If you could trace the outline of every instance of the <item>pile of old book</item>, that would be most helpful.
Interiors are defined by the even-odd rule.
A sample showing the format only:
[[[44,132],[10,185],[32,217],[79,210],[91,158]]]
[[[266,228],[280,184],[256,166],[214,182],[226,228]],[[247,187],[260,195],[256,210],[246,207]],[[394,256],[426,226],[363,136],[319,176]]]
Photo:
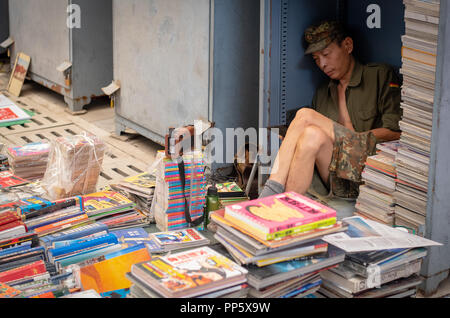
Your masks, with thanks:
[[[157,227],[161,231],[171,231],[183,229],[190,227],[189,221],[195,222],[203,217],[206,193],[205,161],[203,152],[195,152],[186,153],[177,160],[166,157],[164,152],[159,152],[157,157],[156,176],[156,185],[155,192],[152,204],[152,214],[154,215]]]
[[[149,224],[149,220],[145,214],[135,208],[136,204],[128,198],[120,193],[112,191],[103,191],[101,192],[93,193],[81,196],[82,198],[82,207],[89,219],[106,224],[111,229],[127,228]]]
[[[395,210],[395,203],[393,194],[396,189],[396,180],[397,176],[396,167],[396,156],[399,145],[399,141],[377,144],[377,154],[368,158],[362,175],[362,179],[365,185],[360,186],[360,193],[355,206],[355,214],[367,218],[374,220],[387,225],[394,226]]]
[[[402,106],[404,114],[400,126],[403,132],[400,141],[401,145],[396,160],[398,177],[396,191],[394,195],[397,203],[396,209],[396,226],[402,226],[407,228],[413,233],[423,236],[425,232],[429,166],[430,160],[433,113],[437,56],[437,50],[440,9],[440,1],[403,0],[406,8],[405,15],[406,33],[402,38],[403,43],[402,56],[403,65],[401,70],[404,80],[402,91]]]
[[[42,181],[43,186],[47,191],[49,196],[52,200],[61,199],[78,195],[84,195],[95,192],[103,161],[103,157],[106,150],[106,146],[102,140],[96,136],[84,132],[83,134],[70,137],[61,137],[51,141],[51,145],[46,172]]]
[[[235,298],[246,296],[248,290],[247,279],[247,270],[221,254],[209,247],[202,247],[175,253],[164,256],[154,257],[149,261],[142,262],[132,265],[131,271],[125,275],[133,283],[132,288],[131,297],[146,298]]]
[[[344,261],[345,252],[332,246],[321,240],[323,236],[345,230],[341,223],[336,221],[336,211],[293,192],[289,192],[271,197],[229,205],[225,209],[211,213],[211,221],[218,227],[214,237],[222,244],[225,253],[248,270],[249,296],[263,298],[283,298],[304,297],[317,291],[322,282],[319,273]]]
[[[348,228],[345,233],[324,237],[325,241],[346,251],[345,261],[337,267],[328,270],[321,273],[323,283],[318,293],[329,298],[402,298],[415,297],[419,285],[424,281],[420,274],[422,262],[428,253],[426,247],[442,245],[437,243],[395,228],[390,227],[380,223],[359,217],[352,217],[342,221]]]
[[[50,149],[50,143],[38,142],[16,147],[8,147],[7,152],[8,162],[12,173],[22,178],[33,181],[40,180],[44,177],[46,170],[48,161],[48,157]]]

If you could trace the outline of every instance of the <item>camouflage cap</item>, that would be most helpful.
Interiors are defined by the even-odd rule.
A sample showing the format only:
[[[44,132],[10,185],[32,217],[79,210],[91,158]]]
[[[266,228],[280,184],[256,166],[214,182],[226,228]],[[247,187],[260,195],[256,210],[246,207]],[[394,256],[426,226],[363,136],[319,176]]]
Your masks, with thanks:
[[[305,34],[305,39],[308,44],[308,47],[305,52],[305,55],[307,55],[324,49],[335,40],[340,36],[344,36],[345,32],[342,26],[339,22],[335,21],[324,21],[317,25],[313,25],[306,29]]]

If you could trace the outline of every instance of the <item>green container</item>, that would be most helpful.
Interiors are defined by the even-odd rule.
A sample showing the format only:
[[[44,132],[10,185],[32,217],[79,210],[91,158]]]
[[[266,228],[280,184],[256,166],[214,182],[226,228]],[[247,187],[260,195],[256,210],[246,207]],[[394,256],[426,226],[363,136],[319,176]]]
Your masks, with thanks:
[[[204,223],[205,229],[206,229],[210,221],[210,215],[209,217],[210,212],[216,211],[220,209],[220,203],[218,194],[218,190],[215,186],[211,186],[208,190],[206,198],[205,212],[204,219]]]

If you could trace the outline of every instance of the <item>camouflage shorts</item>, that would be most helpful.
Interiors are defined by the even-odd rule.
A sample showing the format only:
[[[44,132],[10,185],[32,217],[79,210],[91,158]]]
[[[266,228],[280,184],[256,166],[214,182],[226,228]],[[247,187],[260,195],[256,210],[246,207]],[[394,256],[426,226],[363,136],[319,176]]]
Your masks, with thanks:
[[[343,198],[357,198],[359,194],[359,187],[362,182],[361,175],[365,165],[368,156],[373,156],[376,152],[376,145],[377,141],[372,132],[364,133],[356,133],[339,124],[334,123],[335,141],[331,163],[329,168],[330,174],[330,191],[336,196]]]

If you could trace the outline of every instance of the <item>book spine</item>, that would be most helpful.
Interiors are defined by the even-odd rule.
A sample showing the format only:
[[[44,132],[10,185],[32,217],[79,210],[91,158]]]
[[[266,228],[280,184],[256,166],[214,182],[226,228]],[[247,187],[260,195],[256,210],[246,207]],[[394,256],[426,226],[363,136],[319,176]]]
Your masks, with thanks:
[[[68,214],[66,215],[62,215],[56,219],[50,219],[43,221],[40,223],[29,226],[28,228],[30,231],[35,229],[37,228],[41,228],[45,226],[50,225],[57,222],[61,222],[65,220],[73,218],[84,214],[84,212],[82,211],[78,211],[75,213]]]
[[[101,232],[108,232],[108,228],[105,224],[101,223],[96,223],[78,228],[65,231],[42,237],[41,242],[45,245],[50,246],[52,243],[60,241],[66,241],[80,238]]]
[[[79,205],[80,207],[80,213],[82,210],[81,211],[80,199],[78,198],[71,198],[69,199],[59,200],[55,202],[52,203],[52,205],[46,207],[42,207],[32,212],[27,213],[26,212],[24,216],[26,220],[32,219],[41,216],[65,209],[70,207]]]
[[[49,249],[48,252],[54,257],[66,254],[87,248],[107,243],[110,244],[118,244],[118,240],[116,236],[112,234],[107,234],[105,236],[88,240],[85,241],[80,243],[76,243],[72,245],[62,247],[53,249],[53,248]]]
[[[21,221],[13,221],[15,222],[8,223],[1,226],[0,227],[0,235],[1,233],[1,232],[5,231],[18,227],[23,227],[25,230],[26,232],[26,227],[24,223]]]
[[[84,221],[88,219],[88,217],[85,213],[81,215],[73,218],[72,218],[62,221],[53,223],[39,228],[34,229],[34,232],[40,235],[44,235],[43,234],[53,230],[54,229],[60,228],[64,226],[70,226],[72,223]]]
[[[267,236],[267,240],[273,240],[280,239],[284,237],[303,233],[311,231],[318,228],[324,227],[331,226],[335,224],[337,220],[336,218],[329,218],[331,219],[327,219],[316,222],[311,223],[292,228],[286,229],[286,230],[268,234]]]
[[[45,264],[43,261],[40,261],[30,264],[11,270],[0,273],[0,282],[5,283],[16,280],[26,277],[35,276],[35,275],[44,273],[46,270]]]
[[[235,218],[228,214],[228,221],[233,224],[235,224],[239,227],[246,229],[261,240],[270,241],[281,239],[288,236],[300,234],[314,230],[318,228],[330,226],[334,225],[336,222],[336,218],[329,219],[304,225],[286,230],[274,233],[267,233],[258,228],[248,224],[239,219]]]
[[[22,215],[36,211],[40,210],[49,206],[53,205],[53,203],[43,199],[37,197],[33,197],[33,198],[21,201],[27,205],[25,205],[17,208],[17,212]],[[38,203],[29,202],[32,200]]]
[[[11,211],[12,212],[5,212],[1,214],[0,215],[0,226],[17,221],[21,221],[22,220],[20,216],[16,213]]]
[[[5,249],[20,245],[24,243],[31,242],[31,247],[35,247],[39,245],[38,237],[37,234],[33,233],[28,233],[21,236],[7,239],[5,240],[1,240],[0,243],[0,249]]]

